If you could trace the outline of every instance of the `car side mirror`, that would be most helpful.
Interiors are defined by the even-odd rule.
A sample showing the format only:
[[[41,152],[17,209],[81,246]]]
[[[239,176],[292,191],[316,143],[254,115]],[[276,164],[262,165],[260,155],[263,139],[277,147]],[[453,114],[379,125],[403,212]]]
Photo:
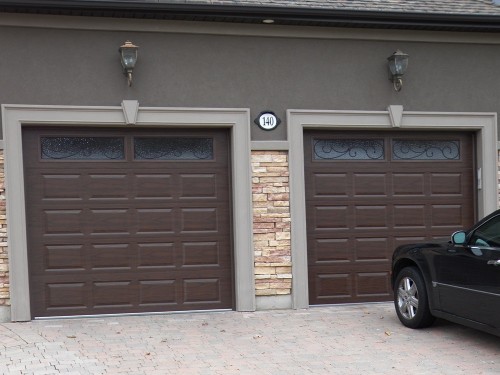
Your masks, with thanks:
[[[451,237],[453,244],[456,244],[461,245],[459,244],[464,244],[466,240],[466,232],[462,231],[458,231],[454,233],[453,233]]]

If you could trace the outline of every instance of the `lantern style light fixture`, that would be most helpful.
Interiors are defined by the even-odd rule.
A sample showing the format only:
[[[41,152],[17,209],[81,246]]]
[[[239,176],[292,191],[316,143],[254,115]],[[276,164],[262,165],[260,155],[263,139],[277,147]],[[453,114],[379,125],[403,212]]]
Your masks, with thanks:
[[[138,53],[138,48],[140,48],[129,41],[126,41],[119,49],[121,59],[121,63],[123,68],[124,73],[127,77],[128,81],[128,86],[132,86],[132,73],[134,68],[137,61]]]
[[[403,83],[402,81],[402,77],[406,71],[408,65],[408,61],[409,55],[404,53],[398,49],[392,55],[387,58],[390,75],[390,79],[393,83],[395,91],[399,92],[402,88]]]

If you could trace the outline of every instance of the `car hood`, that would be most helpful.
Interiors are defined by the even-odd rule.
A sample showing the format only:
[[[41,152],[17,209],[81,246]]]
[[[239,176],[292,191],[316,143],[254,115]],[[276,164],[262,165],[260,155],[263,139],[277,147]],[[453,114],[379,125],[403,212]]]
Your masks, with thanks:
[[[432,242],[413,243],[401,245],[396,248],[395,253],[395,254],[400,253],[413,251],[417,251],[421,249],[444,248],[448,247],[450,245],[451,241],[448,239],[439,239]]]

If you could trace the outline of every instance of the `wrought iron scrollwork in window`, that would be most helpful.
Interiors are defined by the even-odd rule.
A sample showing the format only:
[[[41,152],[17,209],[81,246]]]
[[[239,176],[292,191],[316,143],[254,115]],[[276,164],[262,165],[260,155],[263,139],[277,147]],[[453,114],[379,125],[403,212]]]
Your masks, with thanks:
[[[315,160],[383,160],[385,156],[384,143],[383,139],[315,139],[313,143],[313,156]]]
[[[209,138],[160,137],[136,137],[134,140],[134,158],[137,160],[210,160],[214,158],[213,151],[213,139]]]
[[[124,143],[124,139],[120,137],[41,137],[41,159],[53,159],[58,160],[62,159],[75,160],[122,160],[125,158]]]
[[[460,160],[460,141],[425,140],[394,140],[392,146],[393,160]]]

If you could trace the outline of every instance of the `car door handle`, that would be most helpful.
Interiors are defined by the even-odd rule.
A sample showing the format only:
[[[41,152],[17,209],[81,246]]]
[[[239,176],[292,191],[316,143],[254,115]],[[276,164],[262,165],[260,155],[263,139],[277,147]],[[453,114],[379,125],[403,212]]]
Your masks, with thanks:
[[[489,265],[500,266],[500,260],[490,260],[486,263]]]

